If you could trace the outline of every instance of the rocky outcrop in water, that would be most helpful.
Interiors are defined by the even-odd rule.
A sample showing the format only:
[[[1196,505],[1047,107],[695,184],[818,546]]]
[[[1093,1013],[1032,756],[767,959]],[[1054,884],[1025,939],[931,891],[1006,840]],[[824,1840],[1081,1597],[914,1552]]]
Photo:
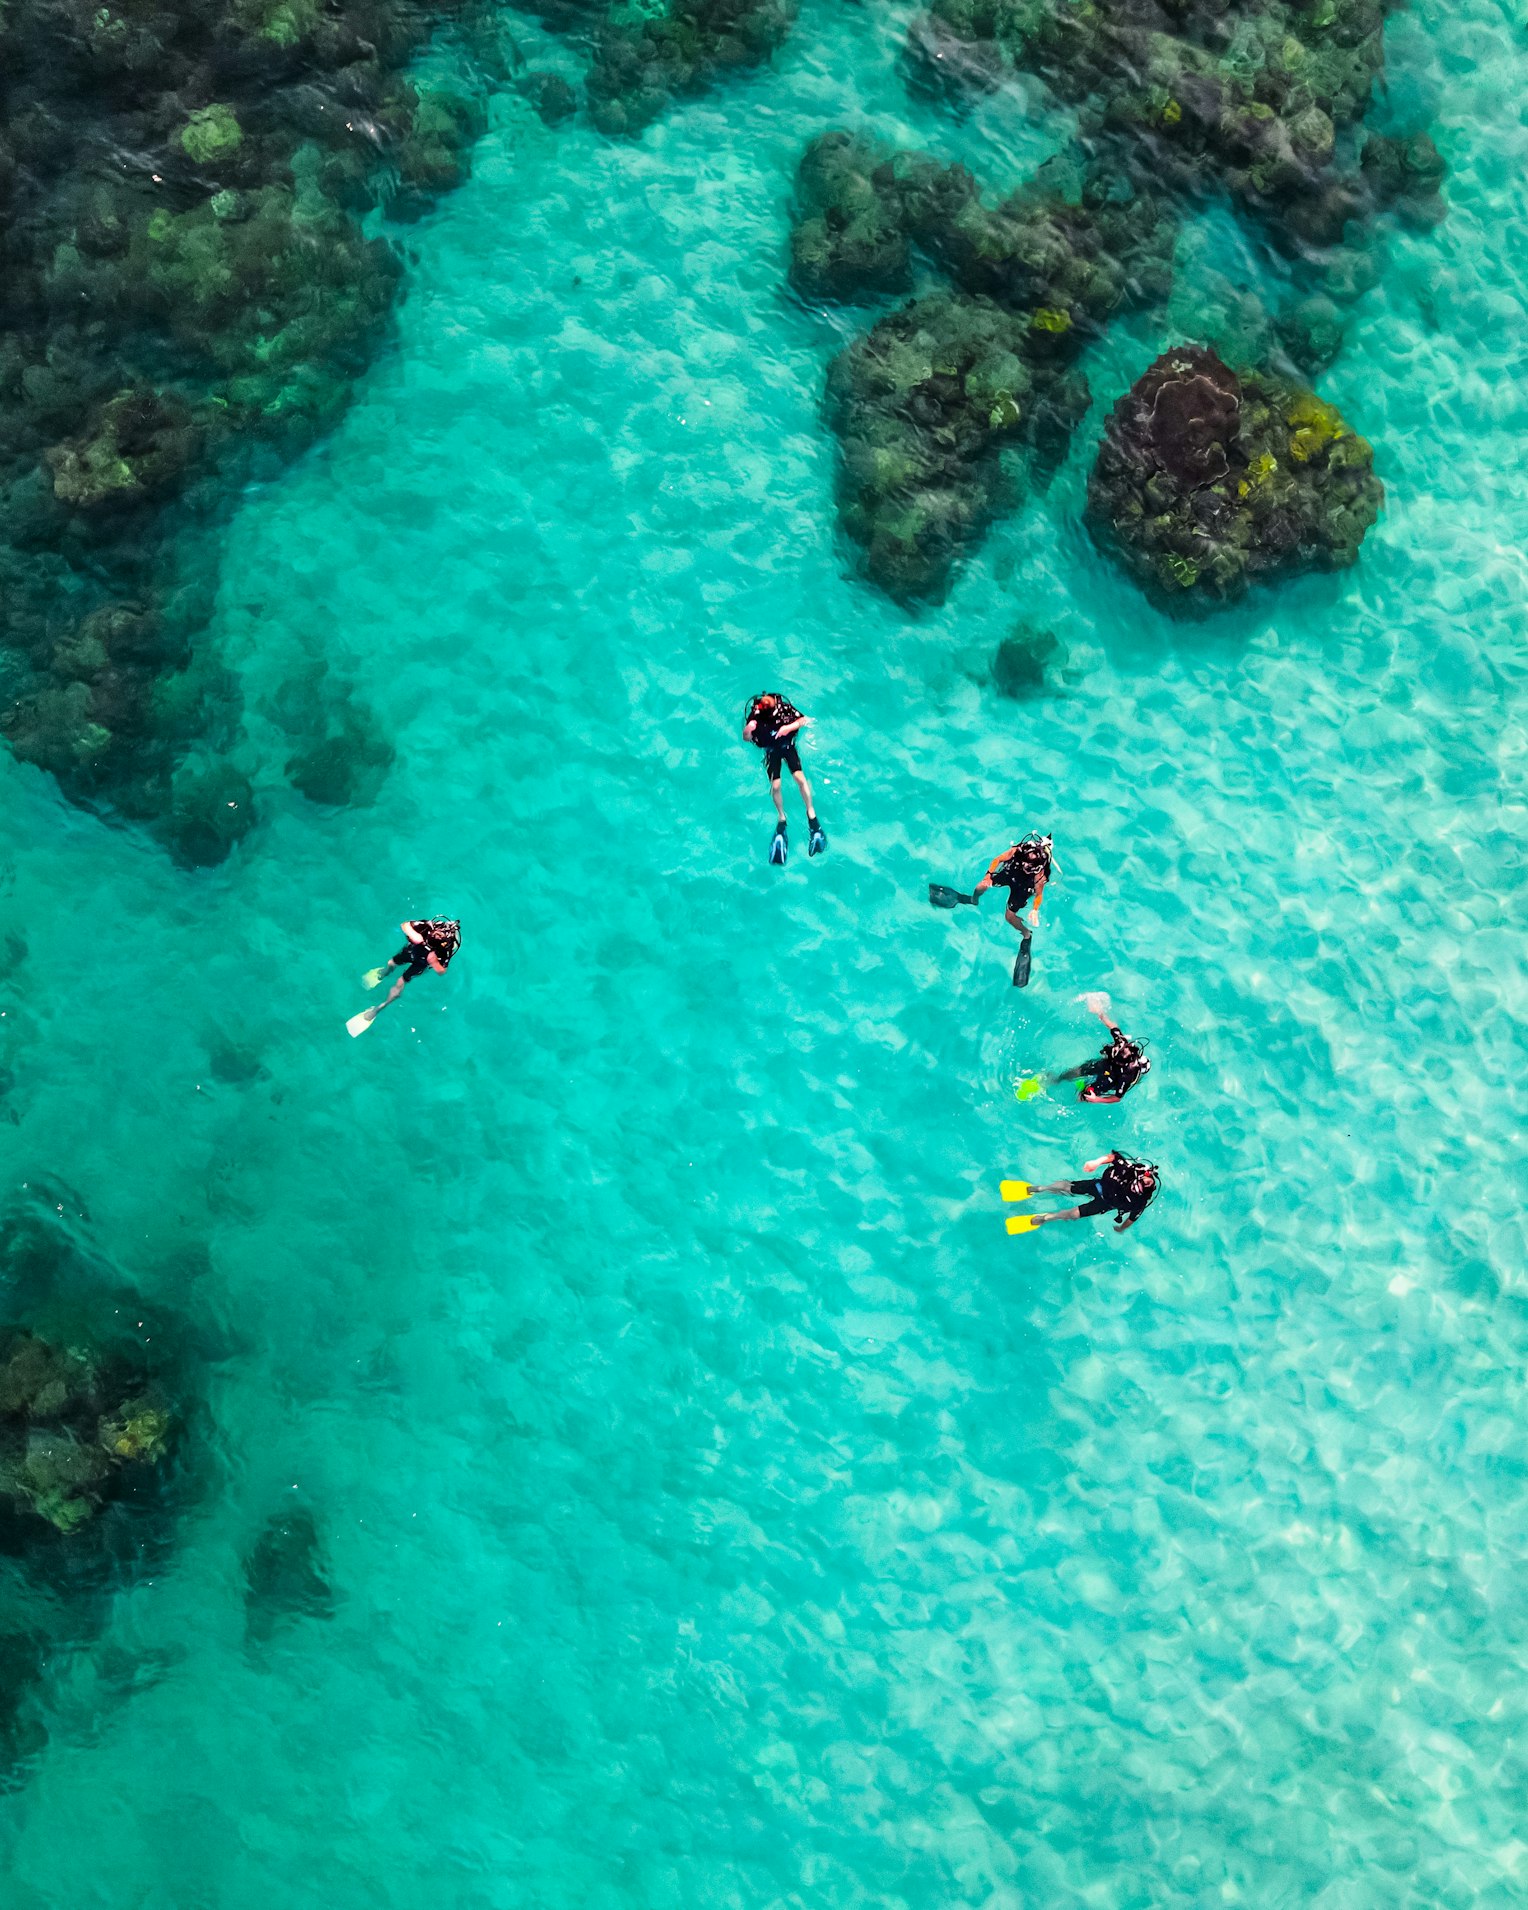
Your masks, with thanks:
[[[937,0],[910,32],[908,50],[914,72],[955,97],[992,87],[1017,70],[1041,76],[1061,100],[1079,108],[1079,132],[1118,151],[1138,177],[1187,194],[1222,188],[1291,247],[1336,244],[1346,224],[1393,203],[1424,223],[1441,215],[1442,162],[1425,132],[1401,143],[1372,137],[1360,169],[1345,158],[1342,134],[1362,120],[1383,65],[1382,29],[1391,0],[1120,0]]]
[[[587,89],[594,124],[611,135],[637,134],[675,99],[702,93],[727,74],[762,64],[785,39],[796,17],[796,0],[668,0],[628,0],[605,9],[595,35]]]
[[[942,597],[955,564],[1014,493],[1015,480],[998,459],[1001,449],[1026,446],[1051,462],[1060,455],[1089,403],[1086,381],[1060,364],[1033,355],[1031,322],[985,298],[945,292],[915,301],[888,316],[836,358],[828,374],[826,412],[841,445],[838,496],[841,525],[862,551],[866,576],[900,602]]]
[[[1337,569],[1353,563],[1384,499],[1369,444],[1309,388],[1259,372],[1235,373],[1213,351],[1183,345],[1159,357],[1112,409],[1089,481],[1087,519],[1092,534],[1154,598],[1179,611],[1211,607],[1241,594],[1251,582],[1309,569]]]
[[[401,72],[441,11],[375,0],[336,0],[326,8],[268,0],[252,5],[101,8],[59,0],[17,0],[0,14],[0,617],[21,677],[3,721],[13,751],[53,773],[73,798],[151,822],[186,861],[217,859],[253,820],[247,786],[221,761],[239,721],[233,682],[195,652],[217,580],[214,535],[233,495],[332,426],[385,326],[400,274],[392,248],[363,234],[359,216],[381,201],[395,217],[415,217],[463,176],[482,113],[474,100],[414,87]]]
[[[1061,460],[1090,401],[1087,384],[1071,363],[1117,314],[1161,301],[1170,289],[1174,225],[1152,197],[1135,193],[1118,173],[1056,161],[995,207],[984,200],[970,172],[922,153],[893,151],[862,135],[838,130],[811,141],[799,166],[789,274],[798,294],[826,303],[906,290],[917,249],[958,291],[921,299],[888,317],[838,356],[828,376],[826,415],[842,449],[837,496],[842,528],[861,550],[866,577],[905,603],[942,597],[956,564],[995,516],[1021,495],[1020,474],[998,454],[1020,449],[1030,477],[1043,487]]]
[[[166,1402],[143,1372],[86,1348],[59,1346],[20,1329],[0,1329],[0,1505],[35,1516],[66,1535],[89,1520],[130,1480],[132,1467],[157,1466],[167,1454],[174,1424]]]

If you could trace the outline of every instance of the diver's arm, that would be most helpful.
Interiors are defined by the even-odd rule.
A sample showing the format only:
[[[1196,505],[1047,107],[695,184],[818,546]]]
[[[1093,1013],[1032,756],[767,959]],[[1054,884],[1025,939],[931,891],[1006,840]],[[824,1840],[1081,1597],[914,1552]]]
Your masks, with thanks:
[[[1127,1230],[1140,1216],[1136,1212],[1116,1219],[1114,1231],[1118,1232]]]
[[[793,735],[803,726],[812,722],[809,717],[798,715],[793,721],[783,726],[775,731],[775,739],[777,743]]]
[[[1033,895],[1030,919],[1032,926],[1037,923],[1041,902],[1046,884],[1046,878],[1042,876],[1038,881]]]
[[[1084,1163],[1084,1173],[1093,1174],[1119,1158],[1117,1152],[1111,1151],[1096,1160]]]

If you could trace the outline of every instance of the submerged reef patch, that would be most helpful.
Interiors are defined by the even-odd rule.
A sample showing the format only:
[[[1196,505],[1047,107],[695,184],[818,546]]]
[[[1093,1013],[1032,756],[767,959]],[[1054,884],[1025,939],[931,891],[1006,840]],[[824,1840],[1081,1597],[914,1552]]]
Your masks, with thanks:
[[[587,90],[593,122],[603,132],[614,135],[639,133],[674,99],[704,92],[726,73],[763,64],[784,40],[796,17],[796,0],[666,0],[619,0],[604,11],[595,33]]]
[[[234,680],[195,655],[216,583],[215,531],[239,488],[302,450],[335,422],[386,326],[401,271],[393,248],[362,233],[360,215],[382,202],[394,217],[414,217],[463,177],[483,116],[476,99],[414,87],[402,70],[450,6],[420,7],[380,0],[153,9],[137,4],[75,7],[18,0],[0,10],[0,249],[0,633],[20,668],[3,724],[13,752],[51,772],[73,799],[149,822],[185,861],[216,860],[251,826],[253,802],[227,793],[226,755],[241,715]]]
[[[151,1310],[91,1247],[68,1190],[35,1186],[0,1218],[0,1784],[16,1781],[27,1758],[45,1743],[51,1721],[46,1699],[50,1666],[66,1664],[105,1624],[114,1596],[168,1559],[188,1476],[183,1462],[188,1426],[201,1417],[189,1339],[180,1323],[158,1306]]]
[[[1174,223],[1152,196],[1139,193],[1115,170],[1057,158],[997,206],[987,204],[970,172],[922,153],[893,151],[862,135],[837,129],[813,140],[800,161],[789,270],[798,294],[820,302],[842,302],[907,289],[915,248],[959,289],[906,305],[840,353],[828,374],[826,415],[842,446],[837,495],[842,528],[861,549],[867,577],[902,603],[941,598],[960,557],[1022,487],[998,454],[1007,447],[1025,449],[1032,479],[1047,484],[1091,398],[1073,360],[1118,314],[1163,301],[1170,291]]]
[[[1330,405],[1305,386],[1258,371],[1233,372],[1213,351],[1185,344],[1160,356],[1113,407],[1088,484],[1087,522],[1093,535],[1157,601],[1179,612],[1213,607],[1241,594],[1252,581],[1309,569],[1336,569],[1352,564],[1383,503],[1383,486],[1373,472],[1373,450]]]
[[[1362,120],[1383,65],[1383,24],[1395,0],[1035,0],[935,0],[909,33],[908,54],[915,75],[955,97],[992,87],[1019,70],[1040,76],[1060,99],[1078,108],[1080,136],[1109,145],[1141,177],[1182,193],[1220,187],[1289,247],[1335,245],[1348,222],[1393,204],[1423,223],[1441,216],[1442,160],[1424,131],[1403,142],[1372,135],[1357,166],[1345,134]]]

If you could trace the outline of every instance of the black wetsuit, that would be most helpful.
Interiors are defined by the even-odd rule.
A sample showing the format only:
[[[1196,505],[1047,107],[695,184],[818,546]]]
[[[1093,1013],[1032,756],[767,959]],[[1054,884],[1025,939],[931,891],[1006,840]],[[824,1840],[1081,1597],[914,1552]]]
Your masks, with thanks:
[[[987,878],[994,887],[1004,887],[1010,890],[1009,908],[1016,914],[1031,900],[1038,885],[1050,879],[1051,857],[1036,843],[1016,845],[988,865]]]
[[[1090,1196],[1078,1211],[1084,1217],[1114,1211],[1122,1218],[1135,1218],[1144,1212],[1157,1191],[1155,1181],[1143,1189],[1139,1184],[1139,1171],[1143,1164],[1127,1158],[1117,1158],[1110,1161],[1098,1179],[1076,1180],[1069,1184],[1073,1194]]]
[[[780,778],[782,765],[789,768],[793,774],[801,774],[801,762],[796,744],[797,732],[782,741],[776,741],[778,731],[797,721],[801,713],[776,692],[776,702],[768,708],[761,707],[762,699],[755,699],[747,720],[755,724],[753,743],[765,753],[765,772],[772,783]]]
[[[434,954],[441,971],[445,970],[460,945],[459,923],[445,919],[433,918],[410,922],[408,926],[420,936],[420,941],[409,940],[392,959],[392,966],[405,969],[403,980],[408,983],[431,967],[430,958]]]
[[[1111,1041],[1102,1050],[1100,1056],[1085,1063],[1077,1070],[1077,1074],[1088,1079],[1090,1087],[1102,1094],[1121,1097],[1148,1072],[1151,1064],[1138,1045],[1111,1024]]]

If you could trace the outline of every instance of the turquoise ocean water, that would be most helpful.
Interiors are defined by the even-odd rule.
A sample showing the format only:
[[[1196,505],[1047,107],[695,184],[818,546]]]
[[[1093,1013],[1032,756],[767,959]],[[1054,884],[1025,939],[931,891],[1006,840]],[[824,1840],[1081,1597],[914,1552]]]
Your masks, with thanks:
[[[170,1556],[31,1697],[49,1741],[0,1808],[5,1908],[763,1910],[764,1906],[1514,1905],[1528,1899],[1525,1285],[1522,1217],[1524,837],[1528,63],[1520,26],[1485,0],[1423,6],[1389,27],[1391,106],[1435,113],[1452,213],[1436,234],[1400,233],[1324,390],[1375,444],[1389,505],[1355,572],[1266,594],[1197,628],[1171,625],[1092,552],[1078,521],[1097,408],[1053,490],[995,531],[942,608],[910,619],[844,576],[818,401],[824,364],[851,327],[791,303],[781,272],[791,169],[810,132],[857,118],[1009,181],[1065,139],[1066,117],[1011,98],[960,124],[908,100],[894,57],[907,12],[811,2],[773,69],[671,113],[632,146],[498,102],[471,181],[419,228],[397,337],[337,435],[231,524],[214,642],[244,682],[265,821],[224,868],[195,872],[66,806],[43,776],[0,758],[5,916],[26,944],[4,979],[8,1195],[44,1180],[140,1291],[200,1321],[211,1338],[207,1476]],[[285,687],[318,667],[357,688],[400,753],[376,807],[323,812],[281,785]],[[810,760],[831,850],[770,870],[765,782],[735,733],[746,695],[778,681],[817,719]],[[1161,1161],[1166,1189],[1141,1226],[1004,1235],[998,1175],[1058,1178],[1114,1143]],[[1022,997],[997,913],[934,914],[926,880],[970,880],[1013,827],[1053,826],[1062,867]],[[324,1530],[337,1608],[246,1643],[241,1560],[268,1515],[297,1501]],[[1101,985],[1155,1057],[1150,1081],[1117,1110],[1013,1099],[1015,1078],[1095,1047],[1076,993]],[[1176,318],[1117,330],[1087,368],[1105,399],[1183,332],[1216,273],[1260,281],[1244,229],[1209,214],[1184,237]],[[356,1044],[342,1030],[405,914],[460,915],[463,955]],[[1059,632],[1071,661],[1054,695],[1004,703],[979,679],[1020,615]]]

